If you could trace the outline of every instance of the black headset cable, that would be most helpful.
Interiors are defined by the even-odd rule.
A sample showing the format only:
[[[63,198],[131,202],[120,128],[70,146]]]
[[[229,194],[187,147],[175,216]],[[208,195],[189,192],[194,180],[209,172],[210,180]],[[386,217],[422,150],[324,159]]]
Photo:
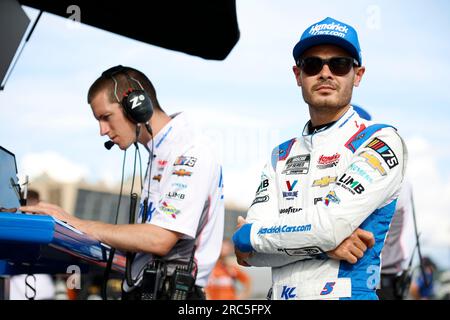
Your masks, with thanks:
[[[114,258],[115,252],[115,248],[111,247],[106,267],[105,267],[103,280],[101,293],[102,297],[103,300],[107,300],[107,284],[112,266],[112,263]],[[124,153],[122,169],[121,182],[121,184],[119,196],[116,213],[115,219],[115,223],[117,226],[122,195],[124,182],[124,175],[126,159],[126,151],[125,149]]]

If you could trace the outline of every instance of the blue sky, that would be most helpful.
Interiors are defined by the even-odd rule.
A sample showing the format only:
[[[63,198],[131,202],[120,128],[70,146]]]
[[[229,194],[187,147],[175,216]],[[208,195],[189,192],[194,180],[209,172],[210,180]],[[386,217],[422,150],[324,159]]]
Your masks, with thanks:
[[[249,204],[257,184],[260,169],[275,145],[298,134],[309,116],[292,73],[292,49],[306,27],[329,16],[353,25],[358,31],[363,54],[363,62],[367,70],[361,86],[355,90],[353,101],[365,107],[376,120],[396,126],[407,142],[410,152],[409,174],[416,194],[416,205],[425,243],[446,257],[444,262],[450,264],[450,205],[441,200],[450,196],[450,150],[449,146],[450,94],[447,76],[450,70],[450,2],[444,1],[344,1],[301,1],[237,0],[237,11],[241,38],[225,61],[210,61],[142,43],[88,26],[73,26],[68,20],[48,14],[44,14],[7,83],[5,91],[0,92],[0,144],[16,153],[20,170],[32,174],[46,170],[61,178],[85,176],[90,180],[119,181],[122,155],[117,148],[107,152],[102,146],[105,139],[99,136],[99,129],[86,102],[86,90],[105,68],[118,64],[129,65],[144,71],[153,81],[163,108],[169,113],[188,111],[196,128],[215,139],[224,164],[226,201],[245,207]],[[27,13],[34,19],[36,11],[28,8]]]

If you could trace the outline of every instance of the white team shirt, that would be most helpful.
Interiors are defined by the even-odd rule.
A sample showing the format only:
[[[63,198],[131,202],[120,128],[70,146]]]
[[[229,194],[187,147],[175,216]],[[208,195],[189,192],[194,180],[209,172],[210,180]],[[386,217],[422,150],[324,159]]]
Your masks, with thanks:
[[[192,250],[192,242],[198,232],[195,262],[198,267],[196,285],[204,287],[211,272],[219,256],[222,243],[224,226],[224,206],[222,169],[209,141],[195,134],[183,112],[172,116],[172,120],[162,128],[154,138],[154,155],[150,175],[147,174],[141,196],[140,214],[137,222],[141,224],[144,200],[149,196],[149,202],[146,222],[166,229],[184,234],[180,240],[164,259],[171,260],[185,259],[190,257]],[[138,253],[132,265],[132,276],[141,278],[143,268],[152,258],[151,254]],[[147,146],[151,152],[152,146],[151,140]],[[150,190],[148,190],[148,180],[150,176]],[[125,291],[127,286],[124,281]]]

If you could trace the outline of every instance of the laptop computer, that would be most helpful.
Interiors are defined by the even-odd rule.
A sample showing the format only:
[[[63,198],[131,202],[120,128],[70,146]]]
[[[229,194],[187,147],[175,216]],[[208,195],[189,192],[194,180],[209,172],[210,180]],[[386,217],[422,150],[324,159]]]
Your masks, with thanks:
[[[0,208],[8,209],[19,208],[21,201],[20,186],[18,181],[16,160],[14,154],[1,146],[0,147]]]

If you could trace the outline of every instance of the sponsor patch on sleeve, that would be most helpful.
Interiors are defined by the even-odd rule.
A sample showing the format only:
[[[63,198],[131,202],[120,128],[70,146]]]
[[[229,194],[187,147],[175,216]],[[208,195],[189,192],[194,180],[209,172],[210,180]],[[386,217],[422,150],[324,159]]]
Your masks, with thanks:
[[[363,193],[365,190],[364,186],[358,180],[351,176],[346,173],[344,173],[339,179],[337,183],[336,184],[341,187],[347,190],[354,195]]]
[[[159,208],[161,212],[172,217],[174,219],[176,219],[177,215],[181,212],[177,208],[170,204],[164,201]]]
[[[378,153],[383,159],[390,169],[391,169],[398,165],[399,163],[397,158],[395,154],[389,146],[379,138],[375,138],[366,146],[370,148]]]
[[[191,171],[187,171],[183,169],[179,169],[181,170],[175,170],[171,173],[174,175],[176,175],[180,177],[189,177],[193,174],[192,173]]]
[[[383,176],[387,175],[386,174],[386,171],[381,164],[380,160],[374,155],[371,154],[367,152],[363,152],[361,155],[369,165],[370,166],[377,171]]]
[[[284,252],[288,255],[291,256],[310,256],[322,254],[324,252],[318,247],[305,247],[303,248],[292,248],[278,249],[279,251]]]
[[[324,200],[324,204],[327,206],[329,206],[330,203],[334,203],[339,204],[341,200],[340,199],[336,194],[336,192],[334,191],[330,191],[326,196]]]
[[[185,166],[194,167],[197,160],[197,158],[185,156],[179,156],[175,161],[173,165],[176,166],[180,166],[178,165]]]
[[[256,192],[256,195],[258,195],[262,193],[263,192],[267,191],[267,190],[269,186],[269,179],[264,173],[261,177],[261,182]]]
[[[255,198],[251,205],[252,206],[256,204],[265,202],[269,201],[269,195],[264,195],[266,196],[259,196]]]

